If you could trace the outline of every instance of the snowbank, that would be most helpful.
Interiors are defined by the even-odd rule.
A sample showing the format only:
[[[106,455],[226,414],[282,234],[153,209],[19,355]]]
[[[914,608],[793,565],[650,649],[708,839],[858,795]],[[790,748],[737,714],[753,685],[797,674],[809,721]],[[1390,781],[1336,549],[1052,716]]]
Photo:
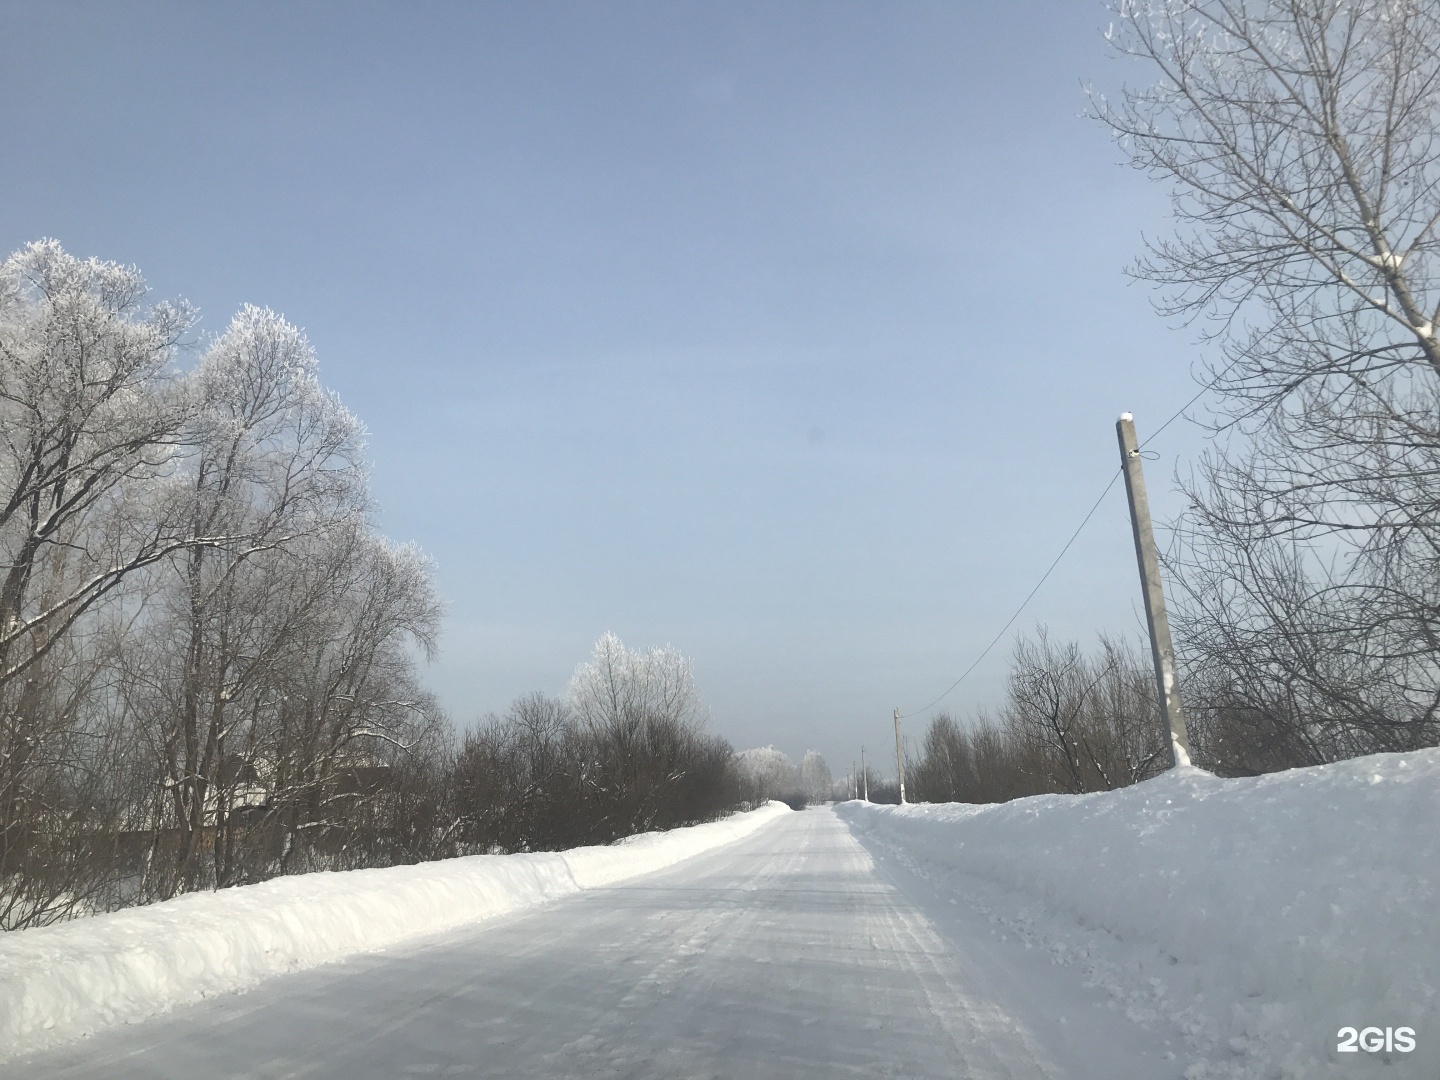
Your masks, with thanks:
[[[1189,1054],[1185,1075],[1193,1080],[1223,1077],[1440,1076],[1440,750],[1375,756],[1255,778],[1225,780],[1188,766],[1126,790],[1078,797],[1044,796],[988,807],[954,804],[884,807],[851,802],[837,808],[858,835],[942,888],[969,895],[998,925],[1027,944],[1049,948],[1056,963],[1076,963],[1137,1021],[1177,1025]],[[1337,1053],[1338,1031],[1343,1027],[1414,1028],[1415,1050]]]
[[[215,893],[190,894],[162,903],[53,926],[0,935],[0,1061],[76,1038],[107,1026],[141,1020],[187,1002],[251,986],[266,977],[380,949],[410,939],[661,869],[752,833],[789,810],[782,803],[775,803],[713,823],[632,837],[611,846],[580,848],[564,852],[470,857],[412,866],[295,876]]]

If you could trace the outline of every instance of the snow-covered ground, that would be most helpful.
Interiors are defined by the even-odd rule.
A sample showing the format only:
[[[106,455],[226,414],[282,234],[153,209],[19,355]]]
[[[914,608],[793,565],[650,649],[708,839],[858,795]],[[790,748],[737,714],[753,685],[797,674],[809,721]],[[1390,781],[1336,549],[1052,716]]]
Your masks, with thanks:
[[[658,872],[447,932],[415,943],[268,980],[244,994],[224,995],[1,1066],[5,1080],[215,1080],[220,1077],[385,1080],[409,1076],[751,1080],[831,1080],[838,1077],[940,1078],[951,1080],[1180,1080],[1180,1064],[1165,1057],[1164,1040],[1113,1011],[1072,972],[990,937],[984,917],[937,896],[912,894],[827,807],[782,815],[751,835]]]
[[[741,838],[792,810],[774,803],[710,824],[632,837],[612,846],[581,848],[565,852],[469,857],[415,866],[296,876],[215,893],[190,894],[167,902],[43,928],[0,935],[0,1061],[123,1023],[133,1023],[186,1003],[251,986],[268,977],[392,946],[409,939],[521,909],[660,869]]]
[[[843,805],[794,813],[779,809],[605,849],[293,879],[0,938],[0,1028],[14,1057],[0,1065],[0,1078],[308,1077],[353,1080],[410,1075],[550,1077],[964,1077],[968,1080],[1300,1080],[1440,1076],[1440,752],[1427,750],[1236,781],[1185,768],[1126,791],[1081,797],[1042,797],[994,807]],[[1391,1051],[1336,1053],[1341,1028],[1367,1029],[1391,1030]],[[1414,1051],[1402,1053],[1396,1029],[1414,1028]]]
[[[1187,767],[1124,791],[1079,797],[1044,796],[989,808],[956,804],[895,807],[843,804],[838,811],[882,859],[985,912],[993,933],[1077,970],[1138,1025],[1174,1038],[1187,1078],[1440,1077],[1440,750],[1377,756],[1257,778],[1227,780]],[[1374,1051],[1336,1052],[1340,1028],[1380,1028],[1355,1044],[1382,1042],[1384,1029],[1413,1028],[1414,1051]]]

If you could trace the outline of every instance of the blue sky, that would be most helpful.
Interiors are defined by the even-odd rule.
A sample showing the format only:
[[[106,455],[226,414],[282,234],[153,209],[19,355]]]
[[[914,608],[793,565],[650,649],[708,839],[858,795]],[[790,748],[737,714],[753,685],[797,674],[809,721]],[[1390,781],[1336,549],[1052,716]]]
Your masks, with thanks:
[[[1086,109],[1083,87],[1144,78],[1105,52],[1106,9],[1084,1],[950,3],[0,4],[0,244],[53,236],[73,252],[140,265],[158,296],[187,296],[217,332],[242,302],[271,306],[308,330],[325,380],[368,425],[381,528],[432,553],[449,610],[441,658],[427,678],[462,725],[533,688],[557,694],[604,630],[635,646],[671,643],[692,657],[717,730],[741,747],[772,742],[793,755],[819,748],[838,775],[865,744],[887,747],[890,710],[923,706],[967,667],[1033,585],[1117,466],[1113,419],[1131,409],[1142,437],[1193,395],[1194,332],[1165,326],[1122,270],[1149,236],[1168,230],[1166,193],[1129,168]],[[1098,630],[1139,633],[1138,589],[1119,484],[1018,625],[1088,640]],[[1194,427],[1172,426],[1147,465],[1158,514],[1178,509],[1167,482],[1203,445]],[[998,700],[1009,645],[1002,645],[945,704],[961,714]]]

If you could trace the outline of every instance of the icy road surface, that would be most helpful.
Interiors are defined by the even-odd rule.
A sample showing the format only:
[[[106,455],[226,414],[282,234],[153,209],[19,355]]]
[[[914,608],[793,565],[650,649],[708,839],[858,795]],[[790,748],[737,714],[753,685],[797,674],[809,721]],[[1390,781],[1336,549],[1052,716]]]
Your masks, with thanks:
[[[1183,1064],[1167,1054],[1161,1035],[1128,1022],[1070,968],[1056,966],[1003,935],[962,900],[936,893],[899,866],[875,857],[828,808],[784,815],[750,837],[656,873],[398,948],[267,981],[247,993],[224,996],[1,1067],[0,1076],[125,1078],[302,1077],[354,1080],[414,1077],[660,1077],[673,1078],[942,1077],[960,1080],[1049,1077],[1178,1079]]]

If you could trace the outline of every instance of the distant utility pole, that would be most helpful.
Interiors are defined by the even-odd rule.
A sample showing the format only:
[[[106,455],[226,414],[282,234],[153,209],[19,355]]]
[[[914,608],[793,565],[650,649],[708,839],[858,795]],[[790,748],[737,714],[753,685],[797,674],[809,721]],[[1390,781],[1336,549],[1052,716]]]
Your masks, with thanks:
[[[868,769],[865,762],[865,748],[862,744],[861,751],[861,778],[864,801],[868,802]]]
[[[1170,767],[1180,763],[1189,764],[1190,747],[1182,707],[1173,646],[1168,623],[1139,450],[1132,414],[1123,413],[1116,426],[1121,455],[1156,679],[1158,699],[1170,738]]]
[[[900,714],[898,707],[894,709],[894,721],[896,748],[897,768],[899,791],[899,798],[902,805],[906,802],[905,793],[904,762],[900,726]]]

